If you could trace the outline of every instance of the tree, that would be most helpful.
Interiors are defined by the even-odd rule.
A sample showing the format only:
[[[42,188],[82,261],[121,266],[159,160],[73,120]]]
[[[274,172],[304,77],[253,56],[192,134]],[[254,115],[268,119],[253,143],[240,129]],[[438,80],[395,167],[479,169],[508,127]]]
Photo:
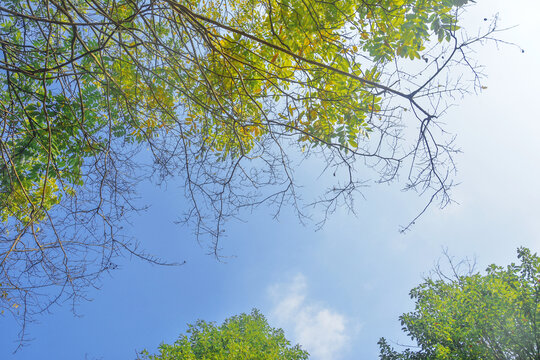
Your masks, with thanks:
[[[204,360],[217,359],[240,360],[246,359],[259,360],[308,360],[308,353],[298,345],[292,346],[284,336],[283,330],[270,327],[265,318],[259,311],[254,310],[249,314],[243,314],[226,319],[221,326],[200,320],[195,325],[189,325],[186,335],[182,335],[173,345],[163,344],[159,345],[159,355],[150,355],[146,350],[141,352],[142,359],[155,360],[170,360],[174,359],[183,360]]]
[[[466,274],[459,274],[459,266],[452,266],[453,273],[451,277],[438,270],[435,275],[411,291],[410,296],[416,301],[415,310],[400,317],[405,332],[418,343],[419,351],[406,350],[400,354],[389,346],[384,338],[380,340],[381,359],[510,359],[540,359],[540,258],[525,248],[520,248],[517,253],[521,263],[517,265],[513,263],[505,268],[494,265],[488,267],[484,275],[470,271]]]
[[[0,2],[0,118],[0,281],[2,294],[0,307],[13,313],[24,325],[35,314],[49,310],[54,302],[84,299],[84,288],[95,285],[101,274],[115,268],[114,257],[127,253],[162,264],[138,249],[136,242],[123,236],[121,228],[126,215],[138,209],[133,200],[137,182],[150,179],[160,182],[179,174],[185,181],[185,191],[189,209],[184,220],[192,225],[197,237],[206,238],[216,257],[225,221],[243,210],[269,203],[278,214],[283,205],[292,204],[302,219],[305,207],[293,174],[298,161],[308,156],[321,157],[325,173],[340,175],[325,194],[306,203],[321,206],[325,215],[340,205],[351,205],[353,195],[365,181],[356,174],[363,164],[374,170],[374,181],[389,182],[404,174],[406,189],[426,193],[428,205],[437,201],[442,207],[450,201],[453,171],[453,138],[438,121],[454,97],[464,94],[470,84],[479,90],[481,75],[468,55],[473,46],[491,38],[496,28],[495,20],[481,34],[470,38],[457,24],[468,0],[301,1],[297,0],[181,0],[8,0]]]

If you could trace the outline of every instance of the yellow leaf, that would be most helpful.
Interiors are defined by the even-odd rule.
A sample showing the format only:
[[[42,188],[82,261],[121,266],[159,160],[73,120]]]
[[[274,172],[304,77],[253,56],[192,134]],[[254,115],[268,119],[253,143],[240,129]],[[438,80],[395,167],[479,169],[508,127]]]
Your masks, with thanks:
[[[288,111],[289,109],[289,113],[292,117],[295,109],[296,108],[292,108],[289,104]]]

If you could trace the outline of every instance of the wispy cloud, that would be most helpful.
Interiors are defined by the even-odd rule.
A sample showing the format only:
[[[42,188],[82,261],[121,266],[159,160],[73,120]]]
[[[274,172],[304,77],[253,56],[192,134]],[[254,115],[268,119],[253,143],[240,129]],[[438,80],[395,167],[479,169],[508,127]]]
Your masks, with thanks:
[[[349,341],[347,322],[345,316],[319,303],[307,298],[307,279],[301,274],[297,274],[291,281],[270,286],[269,292],[274,304],[270,317],[274,319],[276,324],[292,333],[291,337],[310,353],[311,360],[336,360],[347,346]]]

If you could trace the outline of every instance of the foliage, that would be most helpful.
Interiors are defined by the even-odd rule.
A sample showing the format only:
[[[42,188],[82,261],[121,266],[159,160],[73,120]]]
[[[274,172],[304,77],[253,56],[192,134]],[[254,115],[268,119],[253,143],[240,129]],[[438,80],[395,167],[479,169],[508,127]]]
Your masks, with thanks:
[[[494,265],[489,266],[485,275],[478,274],[456,275],[452,278],[448,277],[430,278],[410,292],[410,296],[416,301],[415,310],[400,317],[405,332],[417,342],[421,350],[417,352],[407,350],[401,354],[393,350],[383,338],[379,343],[381,350],[381,359],[538,359],[540,355],[540,331],[538,322],[540,318],[540,258],[525,248],[520,248],[517,253],[521,263],[517,265],[513,263],[505,268]]]
[[[184,180],[188,210],[184,219],[191,224],[197,237],[207,236],[216,257],[225,221],[239,212],[263,204],[273,205],[277,214],[286,203],[295,206],[300,217],[305,215],[294,177],[295,161],[312,155],[322,157],[323,171],[338,175],[336,184],[310,204],[323,206],[324,214],[343,204],[349,204],[362,179],[354,175],[359,163],[374,169],[375,181],[388,182],[405,173],[405,188],[428,193],[428,202],[449,203],[453,170],[453,140],[436,121],[454,98],[468,90],[464,75],[472,75],[476,87],[481,76],[468,58],[471,46],[491,38],[496,24],[490,24],[481,35],[470,37],[457,25],[467,0],[338,0],[329,2],[289,0],[176,1],[172,0],[8,0],[0,2],[0,124],[0,291],[9,295],[0,299],[0,306],[11,311],[23,324],[35,314],[48,310],[55,301],[84,299],[84,289],[99,279],[100,274],[115,267],[114,257],[128,253],[159,263],[138,250],[137,244],[121,235],[126,214],[138,209],[133,200],[137,182],[151,178],[162,182],[177,174]],[[15,311],[10,301],[21,306]]]
[[[270,327],[265,318],[259,311],[254,310],[249,314],[243,314],[226,319],[222,325],[218,326],[214,323],[209,323],[199,319],[195,325],[189,325],[186,335],[182,335],[173,345],[163,344],[159,346],[159,355],[149,355],[148,351],[140,352],[144,359],[153,360],[210,360],[216,359],[239,360],[247,359],[256,360],[308,360],[308,353],[298,345],[292,346],[289,341],[285,339],[283,330]]]

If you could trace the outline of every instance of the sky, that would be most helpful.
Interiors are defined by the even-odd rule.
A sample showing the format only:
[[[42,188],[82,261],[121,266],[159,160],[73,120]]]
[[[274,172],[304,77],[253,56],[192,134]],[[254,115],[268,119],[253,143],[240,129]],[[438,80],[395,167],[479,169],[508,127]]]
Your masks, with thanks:
[[[275,221],[266,208],[244,216],[244,222],[230,222],[222,245],[225,258],[220,263],[195,241],[189,230],[175,224],[182,201],[182,191],[171,184],[166,188],[147,186],[141,189],[143,198],[151,200],[152,207],[135,219],[130,230],[150,252],[168,259],[187,262],[182,267],[164,268],[127,258],[119,261],[119,268],[103,280],[98,289],[89,290],[90,301],[78,305],[76,317],[67,304],[38,319],[29,330],[34,341],[14,355],[18,330],[14,322],[4,318],[0,323],[0,359],[121,359],[135,359],[136,352],[146,348],[153,353],[161,342],[172,343],[186,329],[186,325],[200,319],[219,322],[230,316],[258,308],[266,315],[271,325],[284,328],[287,338],[310,351],[312,360],[341,360],[376,359],[378,354],[377,340],[384,335],[392,345],[412,343],[401,332],[398,316],[414,307],[408,291],[418,284],[440,258],[444,248],[457,259],[476,257],[479,271],[492,263],[504,265],[516,260],[516,250],[520,245],[540,253],[540,233],[538,229],[540,216],[540,117],[537,110],[540,79],[540,45],[537,28],[538,3],[525,0],[505,1],[482,1],[467,15],[471,24],[499,12],[501,27],[518,26],[500,34],[501,38],[518,44],[522,48],[485,46],[475,56],[485,67],[487,89],[480,94],[464,98],[444,116],[450,130],[458,135],[457,143],[463,152],[457,158],[459,185],[453,193],[456,203],[442,210],[431,208],[408,233],[400,234],[398,228],[414,216],[423,203],[415,194],[401,192],[398,185],[368,187],[356,202],[357,217],[339,208],[320,231],[311,225],[303,226],[287,210]]]

